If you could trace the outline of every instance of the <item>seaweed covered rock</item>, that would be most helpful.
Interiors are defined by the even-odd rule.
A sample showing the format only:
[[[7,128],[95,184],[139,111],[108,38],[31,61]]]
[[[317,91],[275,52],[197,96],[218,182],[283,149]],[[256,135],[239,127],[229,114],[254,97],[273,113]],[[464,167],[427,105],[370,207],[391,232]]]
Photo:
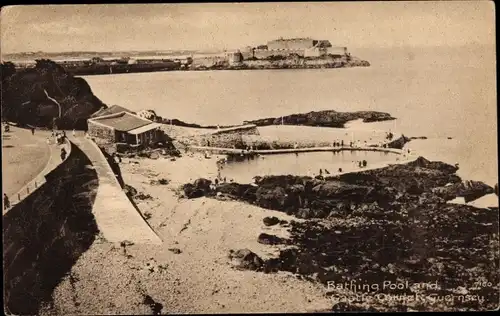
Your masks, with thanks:
[[[443,187],[439,187],[432,190],[433,193],[446,200],[451,200],[457,197],[464,197],[465,201],[467,202],[475,200],[485,195],[490,194],[494,192],[494,188],[493,188],[482,182],[478,181],[466,181],[458,183],[450,184]]]
[[[281,238],[274,235],[266,234],[267,233],[262,233],[258,236],[258,240],[257,241],[262,244],[273,245],[281,244],[285,244],[287,243],[286,239]]]
[[[257,187],[250,185],[246,184],[230,183],[221,183],[216,187],[216,192],[235,198],[240,198],[245,201],[252,203],[255,201]]]
[[[354,185],[347,184],[339,181],[326,181],[328,182],[321,183],[314,187],[313,187],[312,191],[317,198],[341,199],[358,200],[360,201],[365,199],[369,194],[371,192],[372,188],[364,186]]]
[[[195,180],[193,184],[195,188],[201,190],[205,193],[208,193],[210,190],[210,186],[212,182],[213,181],[204,178],[200,178],[196,180]]]
[[[265,217],[263,220],[264,225],[267,226],[272,226],[276,225],[281,222],[280,221],[278,218],[273,216],[274,217]]]
[[[182,189],[186,198],[190,199],[194,198],[198,198],[204,196],[205,194],[205,192],[192,184],[190,183],[188,183],[184,185],[183,184]]]
[[[127,196],[131,197],[135,197],[138,193],[137,189],[129,185],[125,184],[124,189],[123,189]]]
[[[259,187],[256,192],[256,204],[264,208],[283,210],[284,208],[287,195],[285,189],[279,186],[273,188],[263,187]]]
[[[259,270],[262,266],[264,261],[257,255],[248,249],[240,249],[236,251],[230,250],[228,258],[231,259],[236,268],[244,270]]]

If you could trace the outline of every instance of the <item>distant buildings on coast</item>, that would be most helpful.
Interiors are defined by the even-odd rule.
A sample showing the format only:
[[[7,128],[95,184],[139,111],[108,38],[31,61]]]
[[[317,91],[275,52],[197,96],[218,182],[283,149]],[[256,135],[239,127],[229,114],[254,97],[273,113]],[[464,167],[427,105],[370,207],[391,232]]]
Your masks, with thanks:
[[[256,48],[246,48],[242,53],[247,59],[254,58],[261,59],[266,58],[269,56],[288,56],[292,54],[295,54],[301,57],[319,57],[327,55],[332,55],[339,56],[348,55],[347,47],[335,47],[327,40],[319,40],[308,38],[297,38],[285,39],[282,38],[270,41],[265,45],[261,45]]]
[[[310,38],[297,38],[285,39],[282,38],[270,41],[265,45],[260,45],[256,47],[246,47],[235,51],[227,52],[222,56],[209,56],[202,58],[194,58],[195,65],[201,65],[211,63],[216,64],[218,63],[229,62],[229,64],[236,64],[248,60],[262,60],[276,58],[286,58],[294,55],[303,58],[317,58],[327,56],[331,56],[335,58],[340,58],[344,56],[350,56],[347,47],[334,46],[327,40],[318,40]]]
[[[113,73],[114,69],[118,70],[123,69],[137,69],[145,70],[146,68],[157,69],[166,69],[177,70],[187,69],[191,67],[210,67],[216,65],[222,66],[226,64],[233,65],[249,60],[265,60],[285,58],[292,56],[296,56],[302,58],[320,58],[326,56],[330,56],[334,58],[349,57],[350,55],[346,47],[332,45],[329,40],[320,40],[309,38],[295,38],[285,39],[282,38],[268,41],[266,45],[260,45],[256,47],[246,47],[235,51],[223,52],[216,54],[194,54],[178,56],[173,56],[165,55],[110,57],[108,53],[102,53],[105,57],[98,56],[83,58],[49,58],[69,70],[74,70],[78,72],[97,67],[108,69],[109,73]],[[17,68],[26,68],[34,66],[36,63],[33,57],[33,60],[13,61]]]

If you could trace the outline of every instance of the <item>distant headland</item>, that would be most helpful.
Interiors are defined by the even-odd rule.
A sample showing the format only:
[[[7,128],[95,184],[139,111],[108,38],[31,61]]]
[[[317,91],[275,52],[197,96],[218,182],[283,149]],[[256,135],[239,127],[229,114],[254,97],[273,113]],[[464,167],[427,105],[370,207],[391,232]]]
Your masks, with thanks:
[[[318,40],[310,38],[298,38],[286,39],[280,38],[255,47],[247,47],[235,50],[219,52],[211,51],[191,51],[187,50],[169,51],[156,51],[140,52],[136,51],[122,52],[76,52],[56,53],[34,52],[11,54],[4,55],[4,59],[13,62],[17,69],[22,69],[34,67],[37,59],[44,59],[49,58],[74,75],[90,75],[165,71],[216,70],[289,69],[332,68],[359,67],[371,66],[369,62],[352,56],[346,47],[340,46],[334,46],[327,40]]]

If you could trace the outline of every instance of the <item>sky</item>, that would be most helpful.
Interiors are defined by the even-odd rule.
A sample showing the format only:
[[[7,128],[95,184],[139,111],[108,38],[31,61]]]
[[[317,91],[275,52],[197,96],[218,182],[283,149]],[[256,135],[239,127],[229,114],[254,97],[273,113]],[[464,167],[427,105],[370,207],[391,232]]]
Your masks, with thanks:
[[[394,2],[315,2],[263,3],[133,4],[79,5],[31,5],[2,7],[0,18],[1,36],[1,50],[2,54],[32,51],[58,52],[69,51],[191,50],[235,49],[247,46],[256,46],[277,38],[306,37],[329,40],[335,46],[346,46],[350,48],[457,46],[472,44],[483,45],[495,45],[495,7],[492,1],[398,1]]]

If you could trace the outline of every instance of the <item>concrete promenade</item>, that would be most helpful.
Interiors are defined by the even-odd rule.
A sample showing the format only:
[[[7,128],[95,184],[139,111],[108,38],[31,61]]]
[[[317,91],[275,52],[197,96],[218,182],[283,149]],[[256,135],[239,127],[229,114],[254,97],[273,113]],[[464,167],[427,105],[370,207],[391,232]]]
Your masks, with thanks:
[[[43,170],[38,174],[30,181],[26,184],[19,190],[15,193],[8,197],[11,204],[11,208],[28,196],[38,189],[42,185],[46,182],[45,176],[62,163],[60,155],[61,148],[65,148],[68,157],[71,152],[71,147],[69,142],[65,141],[63,144],[59,145],[55,142],[55,139],[51,138],[51,142],[48,146],[50,152],[49,159]],[[10,208],[6,210],[3,210],[3,214],[7,213]]]
[[[69,136],[70,140],[84,152],[91,162],[97,173],[99,182],[97,192],[96,199],[93,206],[93,212],[99,229],[105,239],[109,242],[117,242],[128,241],[139,244],[161,244],[162,241],[145,220],[127,197],[105,157],[98,147],[91,140],[84,137],[79,133],[77,137]]]

